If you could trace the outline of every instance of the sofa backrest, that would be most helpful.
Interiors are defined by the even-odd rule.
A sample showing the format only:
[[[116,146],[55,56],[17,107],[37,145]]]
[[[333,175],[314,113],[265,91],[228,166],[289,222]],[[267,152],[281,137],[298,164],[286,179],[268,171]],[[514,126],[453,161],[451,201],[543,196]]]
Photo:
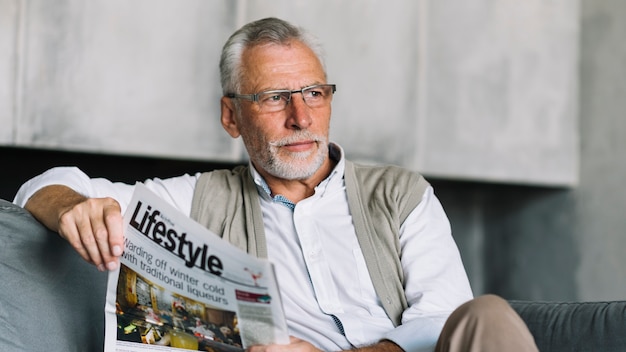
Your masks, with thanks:
[[[0,201],[0,351],[62,351],[66,352],[103,351],[104,336],[104,309],[107,274],[99,272],[91,265],[86,262],[57,234],[46,229],[25,210],[5,200]]]
[[[621,300],[617,301],[567,302],[519,301],[510,301],[511,306],[515,309],[525,322],[531,332],[540,351],[555,352],[589,351],[616,352],[626,351],[626,301]]]

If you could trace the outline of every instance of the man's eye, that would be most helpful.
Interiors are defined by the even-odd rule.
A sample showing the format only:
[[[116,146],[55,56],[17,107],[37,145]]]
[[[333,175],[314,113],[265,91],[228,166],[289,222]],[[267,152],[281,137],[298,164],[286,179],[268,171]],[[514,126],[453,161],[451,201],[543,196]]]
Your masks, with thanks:
[[[277,94],[269,96],[269,100],[276,101],[280,101],[282,96],[280,94]]]
[[[283,98],[282,94],[278,93],[269,93],[261,96],[261,100],[260,98],[261,103],[269,103],[267,104],[280,103]]]
[[[324,92],[320,89],[310,89],[312,90],[308,90],[305,92],[305,96],[311,98],[319,98],[324,96]]]

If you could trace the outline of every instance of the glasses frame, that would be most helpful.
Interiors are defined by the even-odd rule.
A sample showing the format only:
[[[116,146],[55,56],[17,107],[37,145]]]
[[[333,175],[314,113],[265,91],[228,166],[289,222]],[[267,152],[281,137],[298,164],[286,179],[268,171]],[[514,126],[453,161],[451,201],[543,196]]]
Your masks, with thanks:
[[[292,90],[273,90],[265,91],[253,94],[246,94],[228,93],[224,96],[228,98],[244,99],[252,101],[258,103],[262,110],[262,105],[260,105],[259,98],[261,95],[268,94],[274,94],[289,93],[289,96],[285,103],[285,108],[276,111],[280,111],[284,110],[291,100],[294,93],[300,93],[303,97],[304,102],[308,105],[308,104],[304,98],[304,91],[310,90],[319,87],[331,87],[331,97],[336,91],[336,84],[317,84],[309,86],[300,89]]]

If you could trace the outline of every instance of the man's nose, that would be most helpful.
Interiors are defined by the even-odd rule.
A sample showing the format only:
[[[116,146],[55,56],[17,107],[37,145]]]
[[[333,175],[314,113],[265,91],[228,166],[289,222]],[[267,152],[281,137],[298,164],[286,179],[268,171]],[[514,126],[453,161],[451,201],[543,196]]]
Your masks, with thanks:
[[[291,98],[287,105],[286,109],[288,114],[288,118],[287,122],[290,128],[305,129],[309,127],[312,123],[311,110],[303,99],[301,94],[295,93],[297,94],[292,94]]]

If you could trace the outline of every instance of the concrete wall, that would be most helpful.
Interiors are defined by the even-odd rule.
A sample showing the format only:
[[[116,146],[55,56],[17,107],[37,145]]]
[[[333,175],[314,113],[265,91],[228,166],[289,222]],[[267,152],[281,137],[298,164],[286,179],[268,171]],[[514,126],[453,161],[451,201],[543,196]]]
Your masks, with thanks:
[[[8,78],[0,82],[0,122],[5,127],[0,135],[0,145],[35,147],[150,156],[239,161],[246,158],[241,143],[233,142],[219,123],[219,85],[217,65],[222,45],[231,32],[244,23],[267,16],[278,16],[311,30],[324,43],[329,80],[339,86],[333,102],[331,138],[342,145],[352,160],[379,163],[391,163],[417,170],[429,176],[499,182],[550,185],[575,185],[578,180],[577,68],[580,0],[529,1],[503,0],[476,0],[469,4],[462,0],[378,0],[364,1],[342,0],[300,1],[284,0],[159,0],[88,0],[0,0],[0,75]]]
[[[555,300],[599,300],[626,299],[626,281],[623,273],[626,266],[626,187],[626,58],[626,2],[619,0],[582,0],[581,29],[580,93],[579,97],[581,150],[580,185],[572,189],[521,187],[505,187],[480,184],[441,184],[439,190],[442,200],[447,208],[472,277],[475,293],[496,292],[509,298]],[[475,248],[482,250],[477,256]]]
[[[575,193],[575,213],[577,229],[574,233],[581,252],[581,260],[575,271],[575,277],[579,290],[579,297],[603,299],[626,298],[626,281],[622,272],[626,266],[626,190],[624,183],[626,176],[626,44],[626,2],[618,0],[586,0],[583,13],[582,59],[581,76],[585,83],[581,91],[581,130],[583,138],[581,153],[583,160],[581,167],[581,186]]]

